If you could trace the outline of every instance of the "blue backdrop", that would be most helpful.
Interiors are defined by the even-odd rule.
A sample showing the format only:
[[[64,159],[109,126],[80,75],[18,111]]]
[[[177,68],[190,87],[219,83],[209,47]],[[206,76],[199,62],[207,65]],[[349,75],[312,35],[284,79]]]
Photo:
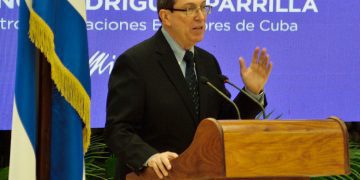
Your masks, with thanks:
[[[249,65],[253,49],[258,46],[267,48],[274,65],[270,79],[265,89],[269,103],[267,111],[274,111],[275,115],[282,114],[282,119],[302,119],[325,118],[332,115],[336,115],[346,121],[360,121],[360,94],[360,36],[360,2],[356,0],[338,1],[332,0],[207,0],[208,4],[214,6],[212,13],[208,16],[206,38],[197,45],[211,52],[218,58],[224,74],[235,83],[242,86],[239,70],[238,59],[241,55]],[[128,48],[149,37],[158,29],[160,24],[156,16],[155,0],[117,0],[87,0],[87,22],[89,45],[89,63],[91,71],[92,85],[92,127],[103,127],[105,122],[105,106],[107,91],[107,82],[116,57]],[[0,129],[11,129],[11,122],[16,58],[18,15],[18,4],[16,0],[0,0]],[[234,96],[237,92],[232,87],[228,87]]]

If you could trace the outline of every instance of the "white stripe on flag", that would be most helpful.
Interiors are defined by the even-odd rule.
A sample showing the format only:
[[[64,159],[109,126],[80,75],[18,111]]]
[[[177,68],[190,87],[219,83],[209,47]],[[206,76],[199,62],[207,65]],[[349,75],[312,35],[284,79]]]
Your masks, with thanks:
[[[14,98],[13,115],[12,127],[11,142],[10,161],[9,176],[9,180],[36,180],[36,159],[33,147],[20,119],[18,112],[16,102]]]
[[[27,6],[29,10],[30,10],[34,9],[32,7],[32,0],[25,0]]]
[[[80,15],[81,15],[85,22],[86,22],[86,10],[85,1],[77,0],[68,0],[68,1]]]

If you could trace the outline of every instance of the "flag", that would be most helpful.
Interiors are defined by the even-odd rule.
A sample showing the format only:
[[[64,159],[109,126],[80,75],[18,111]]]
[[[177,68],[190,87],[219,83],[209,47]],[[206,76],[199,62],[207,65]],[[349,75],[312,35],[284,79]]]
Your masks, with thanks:
[[[15,91],[13,111],[13,121],[11,145],[9,179],[14,180],[26,179],[31,180],[36,180],[36,160],[38,144],[37,139],[38,97],[42,95],[37,92],[36,63],[37,49],[43,53],[51,68],[51,78],[54,84],[52,89],[51,112],[50,178],[53,180],[57,179],[61,180],[68,179],[74,180],[83,178],[84,164],[83,157],[90,143],[90,76],[88,56],[85,1],[69,0],[53,0],[49,1],[37,0],[20,0],[19,15],[18,49],[17,57]]]

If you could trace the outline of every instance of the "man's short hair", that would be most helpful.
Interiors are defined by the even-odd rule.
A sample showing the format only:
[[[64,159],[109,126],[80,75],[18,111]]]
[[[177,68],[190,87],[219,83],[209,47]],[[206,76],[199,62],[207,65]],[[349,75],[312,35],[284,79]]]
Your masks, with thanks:
[[[160,13],[158,12],[162,9],[172,9],[174,5],[176,0],[158,0],[157,3],[157,12]]]
[[[157,11],[158,15],[159,15],[159,11],[162,9],[172,9],[174,5],[176,0],[158,0],[157,3]],[[159,17],[159,18],[161,22],[161,18]]]

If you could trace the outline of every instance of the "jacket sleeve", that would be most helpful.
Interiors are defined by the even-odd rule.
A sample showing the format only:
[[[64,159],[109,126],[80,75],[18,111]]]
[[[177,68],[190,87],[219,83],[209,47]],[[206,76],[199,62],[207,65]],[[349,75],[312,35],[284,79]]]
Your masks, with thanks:
[[[235,98],[234,97],[233,101],[237,106],[239,109],[241,115],[241,119],[254,119],[261,111],[262,110],[260,106],[249,97],[245,94],[241,92],[239,92]],[[232,104],[231,104],[225,100],[223,100],[220,112],[218,119],[237,119],[237,116],[236,111]],[[224,82],[221,82],[220,85],[219,89],[230,98],[231,98],[231,94],[229,92],[225,87]],[[215,57],[213,57],[218,72],[217,72],[220,76],[222,73],[220,67]],[[264,95],[264,108],[267,104],[266,95],[265,97]]]
[[[142,125],[144,110],[144,83],[140,73],[132,59],[124,53],[117,60],[109,79],[106,112],[105,140],[110,149],[116,154],[120,161],[124,162],[129,169],[138,173],[143,167],[143,165],[149,157],[158,151],[143,141],[143,139],[138,135]]]

